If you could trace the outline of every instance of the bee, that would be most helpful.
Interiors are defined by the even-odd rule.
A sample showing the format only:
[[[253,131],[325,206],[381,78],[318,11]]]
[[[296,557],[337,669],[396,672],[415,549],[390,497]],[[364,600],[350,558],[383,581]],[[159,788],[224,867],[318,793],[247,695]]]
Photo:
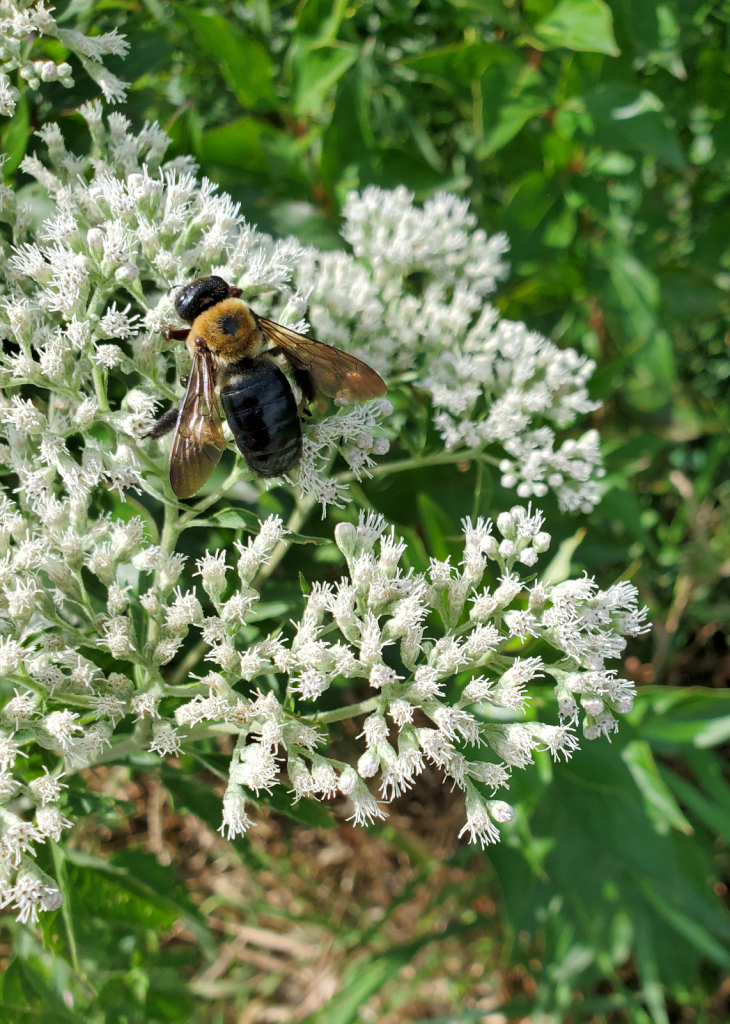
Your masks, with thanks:
[[[297,464],[302,452],[301,411],[313,401],[317,389],[327,396],[356,402],[384,396],[387,386],[375,371],[359,359],[256,314],[240,297],[242,291],[214,275],[195,279],[179,291],[174,304],[179,315],[191,328],[164,330],[167,339],[185,340],[193,360],[189,375],[180,382],[187,388],[178,408],[165,413],[146,436],[156,439],[175,429],[170,455],[169,472],[172,489],[180,500],[194,496],[211,475],[227,445],[222,430],[221,407],[235,441],[249,468],[259,477],[279,477]],[[283,356],[303,396],[302,410],[298,406],[288,379],[276,363]]]

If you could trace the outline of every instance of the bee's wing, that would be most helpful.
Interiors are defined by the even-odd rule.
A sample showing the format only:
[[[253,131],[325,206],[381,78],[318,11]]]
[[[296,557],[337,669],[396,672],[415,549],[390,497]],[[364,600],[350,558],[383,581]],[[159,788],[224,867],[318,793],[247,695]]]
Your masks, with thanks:
[[[170,480],[173,490],[179,499],[186,499],[194,496],[209,478],[226,447],[209,355],[205,350],[197,350],[194,356],[186,393],[181,405],[170,455]]]
[[[370,367],[359,359],[340,350],[305,336],[265,318],[256,317],[259,327],[270,341],[284,351],[285,356],[295,368],[308,370],[317,388],[328,397],[344,399],[348,401],[360,401],[382,397],[386,392],[386,385],[379,375]]]

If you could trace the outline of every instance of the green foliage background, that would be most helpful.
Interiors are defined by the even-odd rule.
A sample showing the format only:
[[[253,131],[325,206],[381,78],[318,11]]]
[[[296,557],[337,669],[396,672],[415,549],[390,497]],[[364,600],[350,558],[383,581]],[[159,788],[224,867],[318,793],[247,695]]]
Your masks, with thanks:
[[[406,184],[420,201],[442,188],[467,196],[486,230],[509,233],[513,272],[496,299],[503,313],[597,359],[591,394],[606,404],[596,419],[608,461],[609,491],[594,515],[567,519],[546,501],[549,527],[574,567],[609,583],[627,566],[652,611],[654,635],[628,653],[641,693],[614,743],[591,743],[567,765],[544,764],[513,782],[519,825],[489,857],[494,869],[483,884],[500,895],[502,940],[511,964],[527,964],[537,949],[541,964],[533,1000],[513,1003],[507,1014],[552,1013],[555,1020],[726,1020],[717,985],[730,967],[730,918],[720,899],[729,864],[730,800],[726,753],[730,732],[729,658],[730,494],[727,382],[730,377],[730,5],[725,2],[597,0],[394,0],[202,3],[185,0],[72,0],[64,15],[102,31],[118,26],[133,44],[129,58],[107,63],[134,85],[124,111],[137,125],[156,118],[173,138],[173,155],[194,154],[204,172],[234,196],[249,219],[277,235],[291,233],[324,249],[346,246],[338,234],[339,212],[349,189]],[[14,954],[0,984],[2,1012],[12,1021],[150,1022],[228,1019],[223,1003],[190,994],[179,980],[215,956],[216,940],[179,880],[150,855],[127,847],[110,860],[56,847],[52,866],[67,887],[67,906],[43,925],[43,941],[9,921]],[[514,503],[495,477],[451,466],[410,472],[364,485],[354,498],[392,518],[422,561],[448,554],[463,514],[495,514]],[[385,949],[377,934],[342,924],[335,941],[360,966],[316,1019],[319,1024],[346,1024],[420,947]],[[39,143],[31,132],[47,120],[61,118],[69,149],[82,148],[84,131],[73,109],[96,92],[81,73],[74,91],[51,85],[41,97],[27,90],[13,120],[0,123],[6,175]],[[193,775],[201,766],[188,757],[178,772],[151,758],[137,768],[158,773],[173,802],[218,827],[220,802]],[[337,550],[328,544],[295,548],[267,595],[277,616],[297,600],[299,574],[318,579],[329,572]],[[117,821],[114,802],[77,789],[70,798],[101,824]],[[483,927],[465,888],[453,919],[472,935]],[[195,941],[185,947],[161,944],[156,936],[181,917]],[[63,58],[59,44],[39,39],[35,50]],[[209,546],[231,541],[220,529]],[[59,993],[74,990],[76,1010]],[[256,512],[278,510],[271,497]],[[310,530],[327,536],[332,522]],[[460,848],[455,863],[474,858]]]

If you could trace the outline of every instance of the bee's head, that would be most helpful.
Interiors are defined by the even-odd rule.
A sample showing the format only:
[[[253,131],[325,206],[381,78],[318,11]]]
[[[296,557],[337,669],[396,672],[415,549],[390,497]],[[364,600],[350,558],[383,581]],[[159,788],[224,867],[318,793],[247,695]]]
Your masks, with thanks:
[[[178,314],[181,318],[191,324],[201,313],[231,296],[230,286],[221,278],[217,276],[208,276],[196,279],[181,289],[175,299],[175,307]]]

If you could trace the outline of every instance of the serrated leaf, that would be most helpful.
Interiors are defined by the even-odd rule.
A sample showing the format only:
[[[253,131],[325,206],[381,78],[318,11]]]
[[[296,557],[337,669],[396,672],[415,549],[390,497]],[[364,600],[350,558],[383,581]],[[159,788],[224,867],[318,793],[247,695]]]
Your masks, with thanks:
[[[586,52],[597,52],[615,56],[620,54],[613,32],[613,18],[609,6],[601,0],[562,0],[549,14],[534,26],[533,32],[537,39],[548,46]]]

